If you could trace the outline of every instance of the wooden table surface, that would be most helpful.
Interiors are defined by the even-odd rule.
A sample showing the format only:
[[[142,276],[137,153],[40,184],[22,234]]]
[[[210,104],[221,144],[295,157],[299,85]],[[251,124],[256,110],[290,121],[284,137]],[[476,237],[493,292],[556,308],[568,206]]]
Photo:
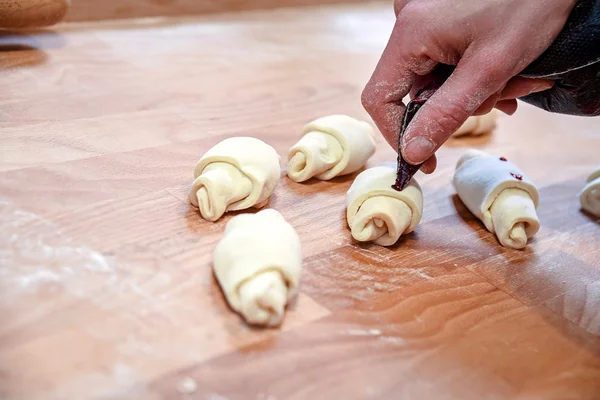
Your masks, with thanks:
[[[367,119],[359,97],[393,26],[390,4],[369,3],[183,18],[168,18],[63,25],[55,30],[26,34],[0,33],[0,223],[0,398],[5,399],[436,399],[600,399],[600,222],[579,210],[578,194],[592,168],[600,162],[600,119],[553,115],[523,104],[514,117],[502,116],[497,131],[488,137],[450,141],[438,154],[440,167],[432,176],[418,175],[425,194],[424,217],[418,229],[392,248],[353,243],[344,218],[344,196],[354,176],[297,184],[283,177],[270,203],[295,226],[303,243],[304,267],[300,295],[289,310],[282,330],[252,330],[228,309],[211,272],[211,253],[230,215],[215,223],[204,222],[186,200],[195,162],[210,147],[228,136],[252,135],[271,143],[284,158],[306,121],[336,112]],[[524,252],[502,248],[457,199],[451,181],[457,157],[470,146],[506,156],[522,168],[540,187],[540,231]],[[395,152],[378,137],[378,151],[368,164],[394,160]]]

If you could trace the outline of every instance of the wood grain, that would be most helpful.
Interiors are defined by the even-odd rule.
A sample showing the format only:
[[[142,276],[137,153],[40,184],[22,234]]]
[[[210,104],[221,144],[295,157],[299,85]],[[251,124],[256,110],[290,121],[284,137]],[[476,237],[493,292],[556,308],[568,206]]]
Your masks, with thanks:
[[[344,195],[355,176],[299,184],[283,177],[268,205],[278,210],[298,229],[305,257],[300,295],[290,308],[282,330],[251,330],[227,306],[211,272],[211,254],[231,214],[214,224],[204,221],[186,200],[195,163],[208,148],[227,137],[247,134],[267,141],[284,157],[305,123],[324,114],[343,113],[368,120],[359,98],[391,30],[393,12],[386,2],[154,20],[64,24],[54,32],[0,34],[0,398],[5,399],[412,399],[594,399],[600,394],[600,221],[580,212],[578,195],[590,170],[600,161],[600,120],[553,115],[524,104],[513,117],[502,116],[497,131],[487,137],[453,139],[438,152],[439,167],[434,175],[417,175],[426,197],[421,226],[390,249],[352,241],[344,216]],[[450,182],[457,158],[470,146],[509,157],[540,186],[540,231],[524,252],[503,248],[457,198]],[[394,151],[377,136],[377,152],[368,165],[395,159]]]
[[[232,12],[247,10],[268,9],[295,6],[304,6],[351,2],[356,0],[119,0],[105,0],[101,1],[91,0],[75,0],[68,16],[68,21],[93,21],[113,19],[139,18],[144,17],[183,16],[198,14]]]

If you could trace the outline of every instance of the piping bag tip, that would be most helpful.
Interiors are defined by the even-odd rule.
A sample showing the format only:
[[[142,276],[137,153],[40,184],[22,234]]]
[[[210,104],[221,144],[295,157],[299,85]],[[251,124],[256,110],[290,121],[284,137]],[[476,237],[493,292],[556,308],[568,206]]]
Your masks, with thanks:
[[[401,151],[401,143],[408,126],[419,110],[425,103],[445,81],[451,74],[455,67],[443,64],[441,64],[432,72],[433,78],[430,83],[418,91],[413,99],[409,101],[404,112],[399,134],[398,143],[397,175],[396,180],[392,187],[395,191],[401,191],[406,188],[415,174],[416,174],[423,164],[413,165],[407,162],[403,157]]]
[[[424,163],[414,165],[409,163],[403,158],[401,150],[401,145],[403,137],[411,120],[413,119],[417,112],[429,97],[433,94],[434,90],[427,90],[423,89],[418,91],[414,99],[410,101],[407,105],[404,113],[398,141],[398,148],[397,173],[396,180],[392,188],[397,191],[401,191],[406,188],[413,177]],[[423,96],[424,92],[427,92],[424,94],[428,97]]]
[[[396,180],[392,188],[398,191],[404,190],[408,185],[412,178],[418,171],[423,164],[413,165],[406,162],[407,161],[401,162],[399,160],[398,164],[397,175]],[[403,156],[399,155],[399,159]]]

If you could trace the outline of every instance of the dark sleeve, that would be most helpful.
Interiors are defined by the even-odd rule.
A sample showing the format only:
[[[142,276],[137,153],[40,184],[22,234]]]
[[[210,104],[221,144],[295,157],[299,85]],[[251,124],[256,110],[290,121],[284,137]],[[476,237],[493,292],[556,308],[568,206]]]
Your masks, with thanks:
[[[526,68],[519,76],[551,79],[555,81],[554,87],[546,91],[529,95],[521,98],[525,102],[552,112],[565,114],[595,116],[600,115],[600,0],[578,0],[569,17],[565,26],[553,44],[537,59]]]

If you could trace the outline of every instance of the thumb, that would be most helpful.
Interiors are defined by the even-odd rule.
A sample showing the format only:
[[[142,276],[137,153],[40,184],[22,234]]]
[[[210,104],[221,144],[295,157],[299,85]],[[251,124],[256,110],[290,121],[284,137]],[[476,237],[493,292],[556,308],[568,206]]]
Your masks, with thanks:
[[[402,153],[405,159],[412,164],[418,165],[430,158],[435,152],[479,107],[489,97],[497,94],[503,87],[512,75],[512,68],[499,66],[490,62],[491,57],[480,57],[468,59],[463,57],[451,75],[421,108],[411,122],[402,139],[401,147]]]

